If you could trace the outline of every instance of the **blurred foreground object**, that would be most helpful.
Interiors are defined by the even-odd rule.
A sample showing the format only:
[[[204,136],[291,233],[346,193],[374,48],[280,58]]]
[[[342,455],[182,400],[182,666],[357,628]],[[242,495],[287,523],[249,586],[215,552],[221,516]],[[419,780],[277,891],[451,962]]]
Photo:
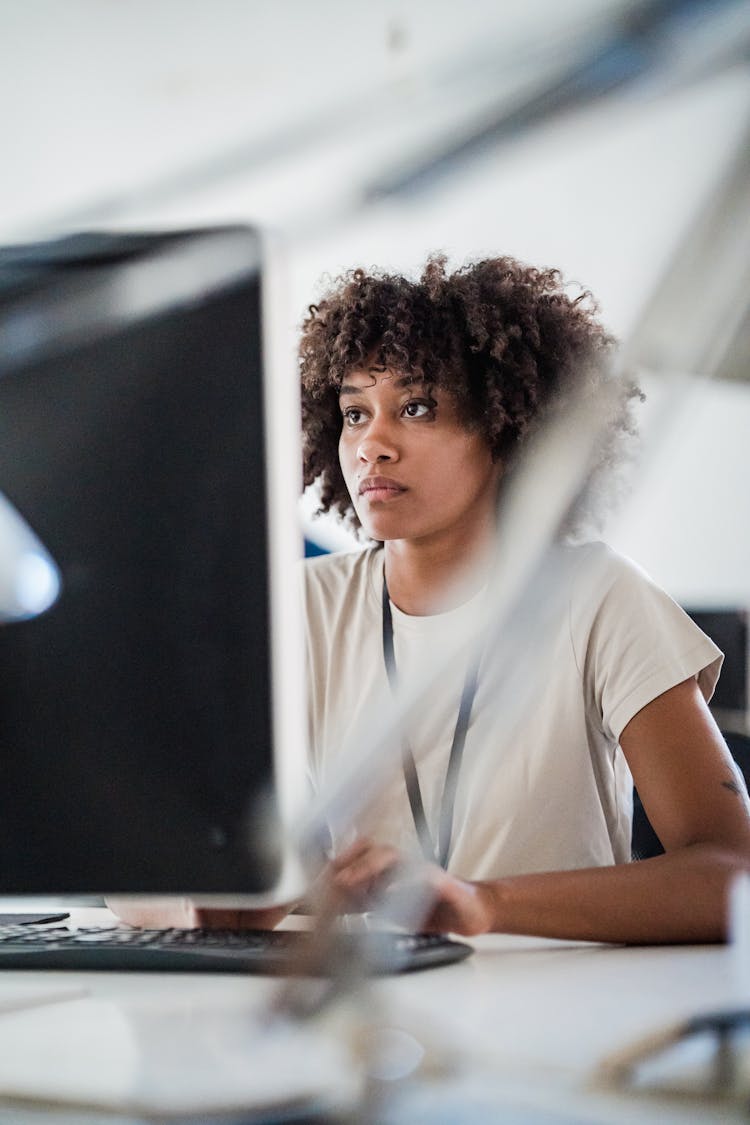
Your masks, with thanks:
[[[50,608],[57,600],[61,587],[60,573],[54,561],[38,538],[7,499],[0,492],[0,623],[24,620],[34,617]]]

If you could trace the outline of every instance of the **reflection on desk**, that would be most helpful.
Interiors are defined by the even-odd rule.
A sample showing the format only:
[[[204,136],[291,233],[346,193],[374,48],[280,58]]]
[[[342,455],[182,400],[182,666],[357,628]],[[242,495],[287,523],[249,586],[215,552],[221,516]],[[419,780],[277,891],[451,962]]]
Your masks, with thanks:
[[[101,1107],[113,1114],[178,1116],[239,1111],[245,1122],[252,1107],[299,1106],[351,1109],[361,1092],[367,1066],[370,1087],[382,1095],[377,1121],[402,1125],[511,1121],[518,1125],[566,1124],[573,1121],[691,1123],[744,1121],[742,1108],[603,1088],[596,1081],[601,1061],[649,1032],[702,1011],[737,1005],[738,997],[731,950],[723,946],[627,948],[504,936],[473,939],[477,952],[471,960],[418,975],[367,982],[360,996],[316,1022],[293,1026],[269,1023],[264,1014],[279,984],[269,978],[202,975],[10,972],[3,975],[3,987],[38,998],[67,986],[86,993],[45,1005],[0,1013],[0,1121],[21,1123],[19,1103],[11,1108],[8,1098],[24,1098],[29,1122],[66,1122],[58,1113],[79,1106]],[[103,919],[97,911],[73,912],[79,924],[95,924]],[[32,1099],[46,1099],[58,1108],[32,1110]]]

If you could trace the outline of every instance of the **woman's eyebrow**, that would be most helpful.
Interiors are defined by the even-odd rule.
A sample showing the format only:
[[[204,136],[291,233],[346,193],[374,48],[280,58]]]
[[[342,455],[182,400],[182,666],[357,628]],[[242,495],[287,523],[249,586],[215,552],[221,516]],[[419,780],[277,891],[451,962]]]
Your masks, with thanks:
[[[364,386],[360,386],[352,384],[342,384],[339,390],[339,396],[358,394],[368,390],[377,384],[375,379],[373,382]],[[421,384],[425,381],[422,377],[414,375],[399,376],[392,385],[400,389],[416,384]]]

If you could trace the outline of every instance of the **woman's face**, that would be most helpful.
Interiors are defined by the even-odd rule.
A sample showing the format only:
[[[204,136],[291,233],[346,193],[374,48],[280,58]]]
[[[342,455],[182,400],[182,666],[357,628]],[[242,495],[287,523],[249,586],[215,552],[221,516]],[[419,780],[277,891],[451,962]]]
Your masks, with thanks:
[[[479,531],[491,528],[500,470],[483,436],[460,420],[454,397],[439,388],[428,390],[424,383],[398,371],[374,367],[351,370],[339,391],[343,425],[338,449],[342,473],[358,517],[367,534],[375,540],[426,540],[450,536],[469,544]]]

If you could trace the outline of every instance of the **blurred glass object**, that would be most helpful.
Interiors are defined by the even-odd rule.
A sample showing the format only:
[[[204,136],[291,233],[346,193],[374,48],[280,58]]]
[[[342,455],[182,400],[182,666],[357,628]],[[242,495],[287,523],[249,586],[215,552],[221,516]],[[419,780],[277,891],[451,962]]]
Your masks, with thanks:
[[[50,608],[58,599],[61,588],[60,573],[54,561],[39,539],[6,498],[0,493],[0,623],[24,620],[35,617]]]

